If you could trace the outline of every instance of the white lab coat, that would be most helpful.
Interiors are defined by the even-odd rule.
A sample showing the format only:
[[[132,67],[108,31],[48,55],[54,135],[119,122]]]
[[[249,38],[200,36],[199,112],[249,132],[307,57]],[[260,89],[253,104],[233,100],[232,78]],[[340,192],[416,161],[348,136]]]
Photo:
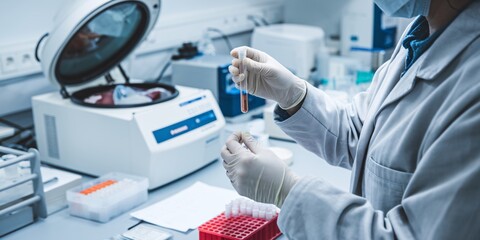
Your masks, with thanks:
[[[279,217],[279,228],[290,239],[480,239],[480,1],[475,1],[456,18],[404,75],[400,76],[405,66],[406,50],[398,44],[391,59],[378,70],[368,91],[357,95],[351,104],[341,105],[321,91],[310,86],[301,109],[291,117],[277,124],[300,144],[332,164],[352,169],[352,193],[341,191],[319,178],[305,177],[296,184],[287,197]]]

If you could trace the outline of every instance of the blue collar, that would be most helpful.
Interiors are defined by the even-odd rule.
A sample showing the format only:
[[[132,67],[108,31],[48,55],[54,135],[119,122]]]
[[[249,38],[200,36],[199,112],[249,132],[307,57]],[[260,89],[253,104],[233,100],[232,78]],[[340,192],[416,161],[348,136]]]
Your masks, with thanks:
[[[427,20],[423,15],[417,18],[404,38],[402,42],[402,46],[407,50],[407,55],[405,63],[405,69],[402,74],[408,71],[408,70],[421,55],[430,47],[440,34],[443,31],[438,31],[431,35],[429,31],[429,25]]]

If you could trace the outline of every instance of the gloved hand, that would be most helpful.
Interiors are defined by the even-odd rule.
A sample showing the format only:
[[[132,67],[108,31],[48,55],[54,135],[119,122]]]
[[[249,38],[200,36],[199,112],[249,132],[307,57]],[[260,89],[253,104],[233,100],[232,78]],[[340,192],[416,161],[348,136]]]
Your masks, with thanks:
[[[276,101],[282,109],[288,110],[296,106],[304,99],[307,89],[305,81],[299,78],[292,73],[268,54],[252,48],[246,47],[240,47],[232,50],[231,55],[235,58],[229,68],[233,81],[238,85],[241,81],[245,80],[244,74],[240,74],[239,69],[240,60],[238,58],[238,52],[240,48],[246,48],[247,53],[243,63],[247,71],[247,78],[248,92],[254,95],[264,98]]]
[[[281,160],[271,151],[260,146],[256,140],[248,133],[243,133],[237,132],[229,137],[222,151],[223,165],[232,184],[239,194],[259,202],[274,204],[281,207],[290,190],[298,180],[298,177],[289,169],[285,163]]]

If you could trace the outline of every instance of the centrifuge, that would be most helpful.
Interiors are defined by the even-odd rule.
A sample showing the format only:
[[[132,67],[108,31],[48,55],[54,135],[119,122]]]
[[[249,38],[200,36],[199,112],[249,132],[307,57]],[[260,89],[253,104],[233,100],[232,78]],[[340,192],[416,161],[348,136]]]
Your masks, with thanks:
[[[46,163],[68,169],[92,175],[102,175],[108,172],[120,172],[148,177],[150,183],[149,188],[155,188],[186,175],[206,165],[219,158],[220,136],[225,122],[217,103],[210,91],[206,90],[131,80],[124,71],[120,64],[142,41],[153,27],[160,13],[160,0],[86,0],[69,3],[56,18],[55,28],[39,42],[37,57],[41,63],[45,76],[58,87],[59,91],[36,96],[32,100],[36,138],[41,160]]]

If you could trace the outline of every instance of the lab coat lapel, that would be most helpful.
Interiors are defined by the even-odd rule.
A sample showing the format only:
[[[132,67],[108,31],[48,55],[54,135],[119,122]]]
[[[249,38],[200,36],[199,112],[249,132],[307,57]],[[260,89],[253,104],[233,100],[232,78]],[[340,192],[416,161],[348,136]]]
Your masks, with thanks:
[[[368,147],[370,140],[375,128],[375,123],[374,119],[378,113],[381,106],[399,80],[404,69],[405,53],[400,44],[398,44],[392,56],[391,61],[387,68],[384,71],[376,73],[376,80],[382,82],[380,89],[376,92],[371,104],[370,104],[368,113],[364,122],[365,124],[362,128],[358,148],[356,149],[363,149],[356,152],[355,165],[352,169],[351,188],[351,192],[360,196],[362,195],[362,190],[361,186],[363,175],[364,164],[368,150]]]
[[[380,108],[383,104],[385,100],[389,95],[392,90],[397,84],[401,76],[401,74],[404,70],[406,54],[406,50],[401,47],[403,46],[399,43],[393,53],[390,61],[391,61],[385,72],[377,72],[378,77],[377,81],[383,82],[382,83],[379,90],[375,94],[375,96],[370,106],[369,105],[370,110],[366,118],[366,122],[374,122],[370,120],[374,118],[379,112]],[[412,25],[411,23],[407,29],[409,29]],[[405,34],[404,32],[402,39],[404,38]]]
[[[391,104],[402,98],[404,96],[408,94],[413,88],[417,79],[416,75],[420,65],[423,60],[421,56],[400,79],[394,87],[392,91],[388,94],[387,98],[384,100],[374,116],[374,120],[381,112],[381,111]],[[402,65],[403,70],[405,65]]]
[[[366,117],[365,124],[362,129],[361,137],[358,148],[363,150],[361,151],[357,151],[355,166],[352,171],[351,188],[351,192],[361,196],[363,195],[362,182],[364,171],[365,160],[366,160],[371,137],[375,129],[375,119],[387,105],[399,99],[411,91],[415,83],[415,77],[419,66],[419,62],[415,63],[402,78],[401,75],[405,68],[406,50],[399,47],[402,44],[398,44],[397,49],[393,55],[392,60],[385,73],[377,72],[378,76],[383,83],[380,87],[370,106],[370,110]]]

